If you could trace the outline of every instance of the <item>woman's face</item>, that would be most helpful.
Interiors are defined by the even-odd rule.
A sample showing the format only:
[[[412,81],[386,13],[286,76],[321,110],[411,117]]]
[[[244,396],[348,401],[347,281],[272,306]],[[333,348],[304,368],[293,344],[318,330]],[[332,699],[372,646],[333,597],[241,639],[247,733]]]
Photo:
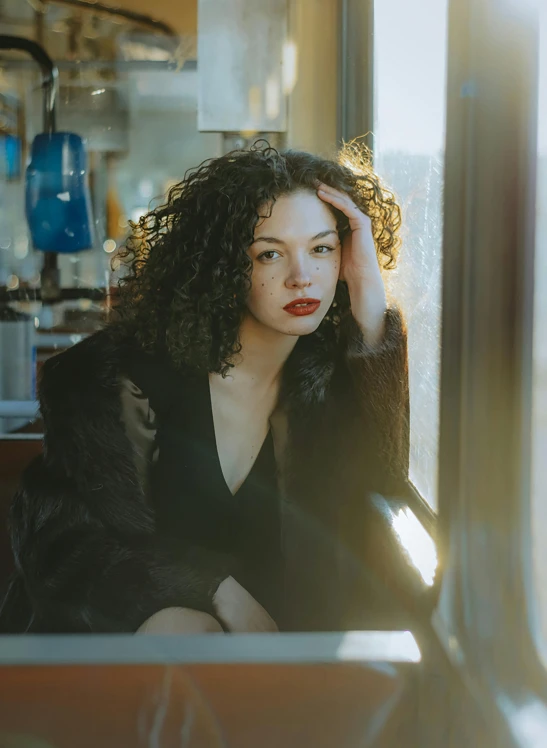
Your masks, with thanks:
[[[331,306],[335,293],[341,265],[341,249],[334,214],[313,192],[300,191],[278,198],[274,204],[270,216],[259,220],[255,230],[254,241],[248,251],[253,263],[251,288],[247,301],[248,312],[260,323],[283,334],[297,336],[310,334],[316,330]],[[259,213],[267,215],[269,206],[265,206]]]

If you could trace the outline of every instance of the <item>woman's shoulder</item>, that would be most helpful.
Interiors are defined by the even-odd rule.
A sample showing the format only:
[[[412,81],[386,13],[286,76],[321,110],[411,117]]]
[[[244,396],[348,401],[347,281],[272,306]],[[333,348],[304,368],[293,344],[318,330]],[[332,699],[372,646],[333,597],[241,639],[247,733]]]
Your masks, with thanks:
[[[118,331],[105,327],[68,349],[51,357],[43,364],[39,378],[39,396],[41,401],[60,398],[66,401],[77,396],[88,397],[93,393],[101,391],[107,393],[117,389],[124,369],[124,361],[134,344],[129,336],[124,339]]]
[[[39,381],[39,397],[42,408],[63,403],[65,411],[71,406],[90,410],[101,402],[118,400],[125,394],[131,395],[130,402],[149,399],[155,412],[168,412],[175,400],[180,400],[186,391],[190,397],[193,389],[190,385],[197,374],[191,371],[176,370],[167,357],[158,352],[143,351],[134,334],[114,325],[106,327],[70,348],[46,361],[42,368]]]
[[[325,403],[328,396],[335,399],[344,390],[345,378],[350,370],[359,375],[363,382],[378,379],[377,386],[390,379],[390,374],[404,378],[406,374],[406,325],[398,307],[392,306],[387,309],[385,317],[385,330],[382,340],[374,347],[367,343],[357,322],[350,314],[337,326],[327,326],[299,340],[284,368],[282,395],[289,408],[305,408]],[[336,379],[340,387],[332,386]]]
[[[112,326],[107,326],[66,350],[50,358],[43,364],[38,381],[38,397],[42,416],[49,431],[58,426],[71,427],[75,430],[87,429],[86,424],[96,424],[97,428],[103,428],[106,423],[115,424],[126,417],[129,404],[134,404],[139,411],[144,407],[143,400],[146,396],[142,386],[133,376],[133,371],[138,372],[139,367],[133,363],[143,356],[134,336]],[[131,393],[130,399],[123,396]]]
[[[124,425],[124,417],[121,393],[123,374],[123,343],[106,327],[70,348],[48,359],[43,366],[40,375],[38,392],[44,431],[44,455],[49,464],[54,464],[60,472],[74,480],[76,485],[95,485],[98,473],[108,483],[114,485],[121,474],[134,480],[135,465]],[[113,473],[113,459],[116,465]]]

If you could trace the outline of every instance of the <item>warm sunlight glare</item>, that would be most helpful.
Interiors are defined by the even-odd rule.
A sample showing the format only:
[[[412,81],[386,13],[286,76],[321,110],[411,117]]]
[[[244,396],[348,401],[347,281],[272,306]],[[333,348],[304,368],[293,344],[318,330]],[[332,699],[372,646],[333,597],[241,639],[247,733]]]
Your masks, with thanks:
[[[407,552],[411,561],[420,573],[425,583],[429,586],[433,586],[437,564],[437,554],[434,541],[414,514],[408,507],[400,510],[393,518],[393,527],[401,543]]]
[[[297,81],[297,45],[293,42],[289,41],[284,44],[282,56],[283,62],[283,93],[288,96],[293,90]]]
[[[421,652],[415,639],[410,631],[362,631],[345,633],[337,650],[337,659],[344,661],[353,661],[370,662],[374,661],[409,662],[421,662]]]

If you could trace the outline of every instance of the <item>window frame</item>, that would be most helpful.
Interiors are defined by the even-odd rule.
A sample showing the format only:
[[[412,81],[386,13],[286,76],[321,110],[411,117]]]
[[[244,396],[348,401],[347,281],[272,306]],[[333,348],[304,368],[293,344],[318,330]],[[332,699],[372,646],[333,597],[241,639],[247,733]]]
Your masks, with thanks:
[[[517,0],[451,0],[449,10],[449,39],[445,189],[445,213],[443,247],[443,282],[439,491],[439,536],[442,566],[447,569],[434,622],[451,662],[462,671],[484,707],[504,724],[515,746],[537,746],[537,736],[547,731],[547,673],[541,663],[533,632],[533,580],[530,551],[532,368],[533,341],[539,25],[533,2],[522,3]]]
[[[372,136],[374,125],[374,0],[340,0],[338,31],[339,40],[338,63],[338,108],[337,137],[339,144],[361,137],[365,145],[373,151]]]
[[[515,0],[449,0],[443,230],[439,462],[437,512],[432,509],[409,479],[405,501],[436,540],[440,567],[434,589],[439,604],[432,623],[447,656],[495,720],[501,716],[505,729],[519,745],[527,745],[522,726],[525,708],[533,710],[547,731],[547,711],[540,717],[547,701],[547,677],[534,636],[533,581],[530,547],[532,366],[533,341],[538,72],[538,25],[534,3]],[[355,85],[342,87],[340,139],[373,130],[373,87],[369,84],[365,118],[350,117],[347,100]],[[355,27],[359,18],[368,20],[360,27],[370,33],[375,0],[362,0],[360,11],[348,22],[347,12],[356,6],[353,0],[343,0],[341,29]],[[479,360],[487,370],[506,377],[502,387],[487,389]],[[374,52],[370,52],[361,71],[361,91],[373,77]],[[352,57],[355,34],[341,34],[341,54]],[[488,178],[500,154],[511,154],[501,174]],[[509,190],[513,198],[507,205],[499,201],[499,189]],[[509,403],[502,424],[495,418],[506,397]],[[484,559],[497,559],[492,568],[484,569]],[[482,408],[475,408],[477,397],[482,398]],[[485,647],[485,629],[491,637]]]

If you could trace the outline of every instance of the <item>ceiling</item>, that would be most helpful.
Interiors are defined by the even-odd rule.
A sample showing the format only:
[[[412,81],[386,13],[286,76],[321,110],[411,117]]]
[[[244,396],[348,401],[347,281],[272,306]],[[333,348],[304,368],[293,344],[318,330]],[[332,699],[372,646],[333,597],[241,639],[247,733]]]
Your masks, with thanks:
[[[149,15],[170,25],[177,32],[183,34],[197,34],[197,0],[115,0],[115,3],[109,3],[118,7]],[[103,0],[107,5],[109,0]]]
[[[36,10],[42,9],[46,11],[46,27],[59,26],[68,17],[84,17],[88,23],[92,21],[98,26],[115,23],[115,16],[99,15],[86,10],[74,9],[68,5],[49,0],[0,0],[0,32],[33,37],[34,33]],[[197,34],[197,0],[128,0],[100,0],[101,4],[149,16],[170,26],[177,34],[184,36]]]
[[[132,11],[163,22],[173,29],[178,39],[115,15],[97,12],[70,5],[70,0],[0,0],[0,33],[28,38],[39,42],[62,69],[63,62],[77,61],[85,63],[94,61],[147,60],[152,61],[175,60],[179,63],[196,57],[197,13],[197,0],[153,0],[115,0],[115,9]],[[21,54],[3,51],[1,56],[21,63]],[[110,5],[110,0],[100,0],[102,5]]]

